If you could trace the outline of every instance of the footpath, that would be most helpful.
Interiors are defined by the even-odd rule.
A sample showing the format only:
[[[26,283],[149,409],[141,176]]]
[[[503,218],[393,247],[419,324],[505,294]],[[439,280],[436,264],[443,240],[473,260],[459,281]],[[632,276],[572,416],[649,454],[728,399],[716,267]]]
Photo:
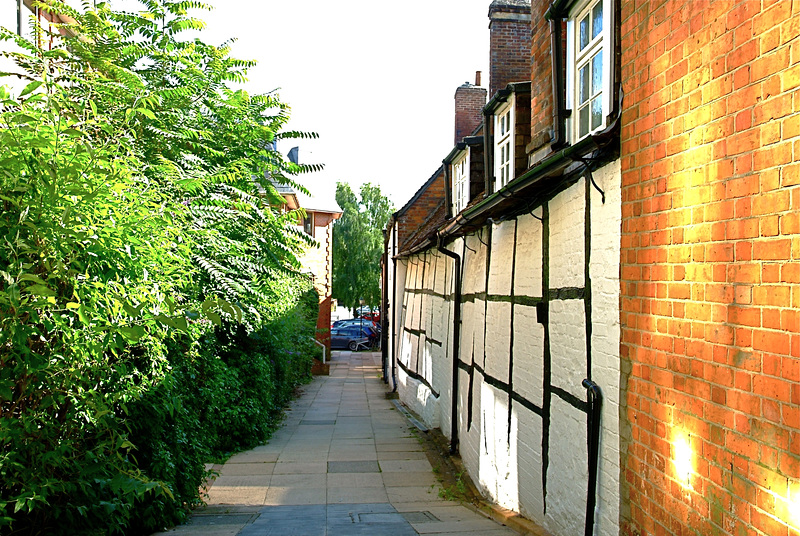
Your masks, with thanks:
[[[380,354],[373,352],[334,352],[329,376],[318,376],[308,385],[302,387],[302,395],[289,406],[284,424],[267,444],[234,456],[217,469],[219,473],[208,491],[207,506],[196,510],[189,523],[158,535],[231,536],[413,536],[418,534],[492,536],[512,536],[518,533],[489,519],[458,503],[440,497],[441,486],[426,455],[416,429],[385,395],[387,387],[380,379]]]

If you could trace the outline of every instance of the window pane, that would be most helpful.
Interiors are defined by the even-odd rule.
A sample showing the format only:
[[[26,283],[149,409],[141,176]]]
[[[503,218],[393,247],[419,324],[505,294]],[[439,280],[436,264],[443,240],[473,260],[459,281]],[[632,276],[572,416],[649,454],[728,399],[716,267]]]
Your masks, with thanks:
[[[579,109],[579,137],[585,136],[589,131],[589,110],[590,106],[587,105]]]
[[[585,64],[579,71],[579,92],[578,105],[582,104],[588,101],[590,96],[589,87],[590,78],[589,73],[589,64]]]
[[[591,94],[594,95],[602,91],[602,54],[598,53],[593,57],[591,61],[592,67],[592,87]]]
[[[588,15],[582,19],[579,24],[580,29],[579,32],[579,50],[583,50],[588,44],[590,40],[589,35],[589,17]]]
[[[591,126],[592,130],[598,128],[602,123],[602,103],[600,97],[595,97],[591,103]]]
[[[603,2],[602,0],[596,4],[592,10],[592,39],[596,38],[600,34],[602,30],[603,8]]]

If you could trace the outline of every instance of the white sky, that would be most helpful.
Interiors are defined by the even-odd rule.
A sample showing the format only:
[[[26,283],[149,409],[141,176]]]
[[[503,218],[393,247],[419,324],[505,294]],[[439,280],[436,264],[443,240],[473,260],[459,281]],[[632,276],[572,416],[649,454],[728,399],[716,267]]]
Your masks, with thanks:
[[[398,2],[365,0],[204,0],[216,7],[212,12],[194,12],[209,25],[200,35],[206,42],[217,45],[236,37],[232,57],[258,60],[258,66],[250,71],[246,89],[251,93],[264,93],[277,89],[282,100],[293,108],[288,129],[317,132],[318,140],[286,140],[278,149],[284,154],[299,144],[301,163],[325,164],[324,171],[299,177],[312,194],[312,200],[300,199],[306,208],[336,208],[334,196],[336,182],[348,182],[356,192],[364,181],[377,184],[399,210],[437,169],[454,144],[454,92],[466,80],[474,84],[476,71],[482,71],[483,86],[488,87],[488,10],[491,0],[407,0]],[[135,10],[140,6],[135,0],[111,0],[115,8]],[[77,7],[83,0],[66,0]]]
[[[398,210],[437,169],[454,144],[454,93],[459,84],[475,81],[475,71],[482,71],[483,87],[488,86],[488,10],[491,0],[409,0],[398,2],[363,0],[206,0],[216,6],[214,12],[197,12],[209,25],[202,35],[205,41],[215,45],[232,36],[238,39],[232,50],[232,57],[258,60],[258,66],[250,72],[247,88],[251,93],[267,92],[279,87],[280,98],[293,108],[289,129],[318,132],[319,140],[288,140],[278,149],[285,154],[293,145],[300,145],[300,162],[325,164],[323,172],[300,176],[314,198],[304,204],[310,208],[335,208],[334,195],[336,182],[348,182],[356,191],[363,182],[378,184]]]

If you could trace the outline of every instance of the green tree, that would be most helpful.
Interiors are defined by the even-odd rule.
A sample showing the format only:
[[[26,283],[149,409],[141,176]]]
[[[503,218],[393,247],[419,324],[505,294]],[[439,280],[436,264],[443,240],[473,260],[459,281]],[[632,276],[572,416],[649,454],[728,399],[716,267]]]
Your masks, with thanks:
[[[311,285],[294,272],[305,237],[295,229],[296,215],[275,210],[269,203],[277,195],[266,177],[298,187],[292,177],[308,169],[284,161],[273,149],[273,140],[302,134],[283,131],[290,110],[274,95],[253,95],[227,87],[231,81],[242,81],[251,63],[228,58],[228,49],[178,37],[182,30],[203,28],[186,10],[204,6],[195,0],[141,0],[145,9],[137,14],[113,12],[106,3],[81,13],[55,0],[34,3],[38,8],[69,14],[75,20],[65,32],[42,40],[58,44],[49,51],[0,28],[0,40],[16,40],[21,52],[3,52],[30,83],[17,96],[0,86],[0,532],[42,534],[126,534],[137,518],[144,534],[175,521],[200,499],[198,490],[209,455],[264,439],[294,383],[303,379],[304,361],[294,353],[313,332],[313,323],[300,335],[297,305]],[[206,401],[211,409],[196,408],[194,400]],[[236,433],[225,427],[236,420]]]
[[[359,198],[346,183],[337,183],[336,200],[342,210],[342,216],[334,223],[333,240],[333,296],[346,306],[355,309],[362,298],[368,306],[376,306],[380,304],[380,259],[383,252],[383,231],[393,211],[391,203],[381,192],[379,187],[368,183],[362,185]]]

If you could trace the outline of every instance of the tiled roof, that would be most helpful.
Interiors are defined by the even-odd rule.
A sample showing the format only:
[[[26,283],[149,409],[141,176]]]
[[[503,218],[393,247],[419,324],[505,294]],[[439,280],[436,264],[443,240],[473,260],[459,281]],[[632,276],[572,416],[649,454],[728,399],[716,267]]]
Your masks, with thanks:
[[[412,249],[416,246],[425,242],[436,233],[440,225],[446,221],[446,213],[445,200],[443,198],[425,220],[423,224],[410,235],[400,246],[401,254]]]

